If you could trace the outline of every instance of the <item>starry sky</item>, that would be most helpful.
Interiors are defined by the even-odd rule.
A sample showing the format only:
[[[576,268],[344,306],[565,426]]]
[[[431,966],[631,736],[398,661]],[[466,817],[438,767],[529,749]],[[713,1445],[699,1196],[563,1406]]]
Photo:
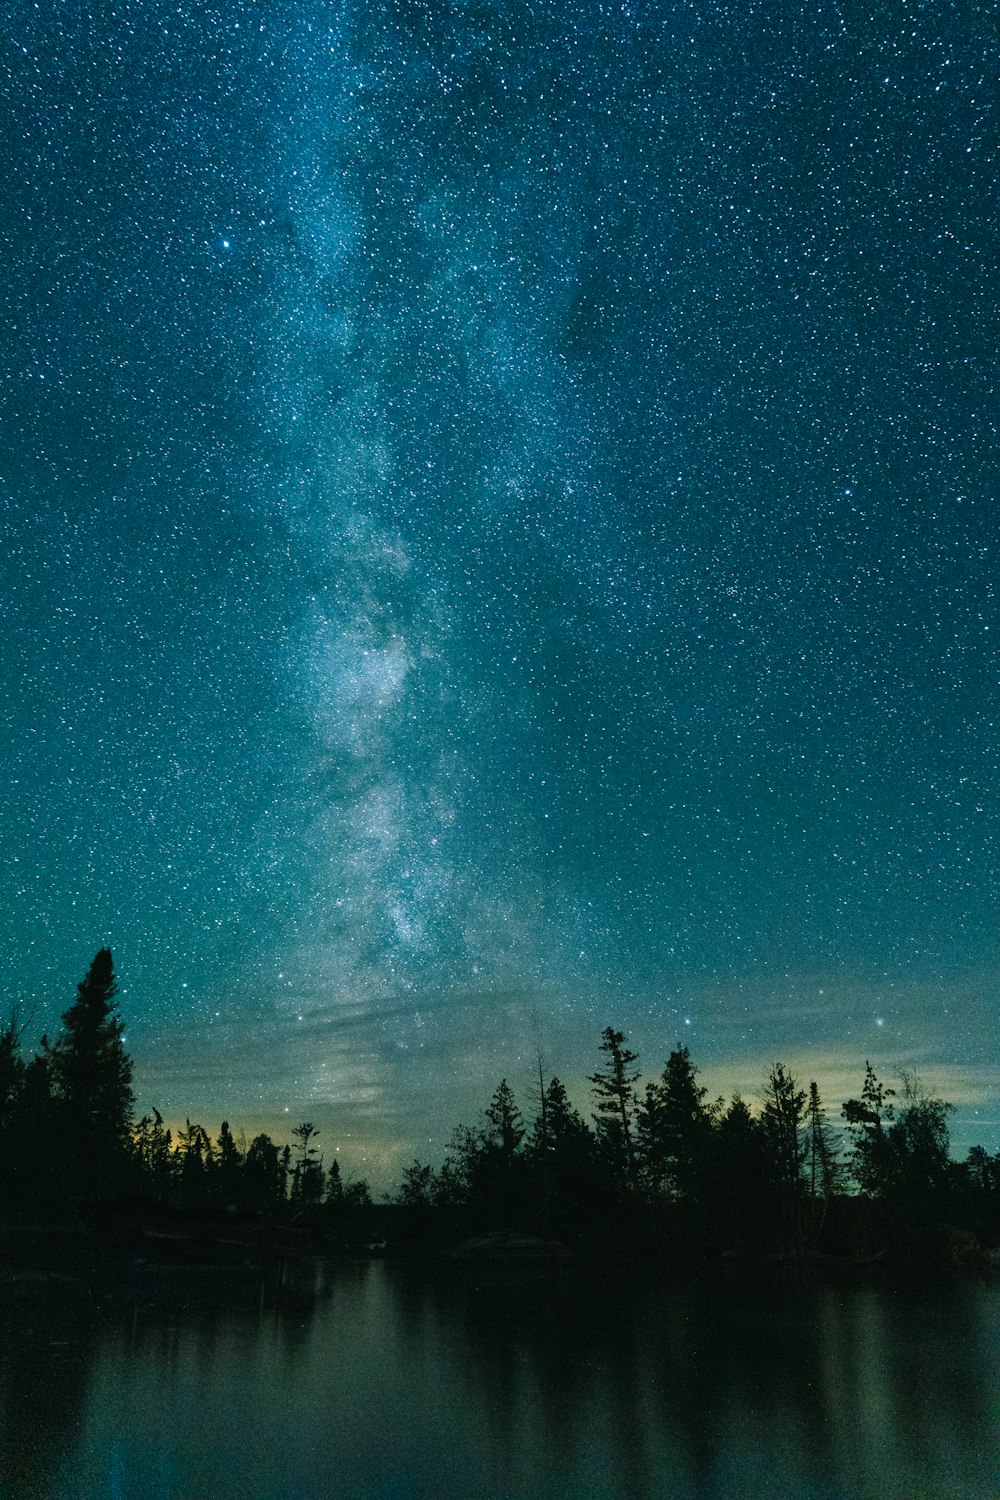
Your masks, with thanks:
[[[601,1028],[621,1026],[652,1077],[683,1041],[713,1092],[756,1092],[775,1057],[821,1083],[832,1111],[859,1086],[867,1056],[886,1074],[908,1066],[955,1103],[954,1147],[999,1146],[997,601],[995,59],[985,4],[530,0],[13,0],[2,67],[0,554],[4,1005],[34,1006],[31,1033],[54,1029],[97,947],[113,947],[140,1106],[253,1131],[311,1118],[347,1165],[385,1183],[415,1153],[432,1160],[505,1075],[523,1092],[540,1051],[584,1108]]]

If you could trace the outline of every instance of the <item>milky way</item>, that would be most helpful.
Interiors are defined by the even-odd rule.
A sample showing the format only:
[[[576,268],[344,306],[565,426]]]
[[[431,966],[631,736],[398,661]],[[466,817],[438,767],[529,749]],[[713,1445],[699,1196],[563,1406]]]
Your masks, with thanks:
[[[835,1106],[872,1056],[887,1072],[910,1065],[957,1103],[955,1140],[997,1147],[997,750],[995,178],[988,153],[993,70],[985,7],[707,4],[123,3],[14,5],[4,65],[2,514],[5,989],[51,1031],[98,946],[113,946],[142,1105],[251,1128],[307,1118],[375,1177],[418,1149],[428,1157],[505,1074],[523,1090],[539,1049],[584,1103],[600,1028],[622,1025],[651,1073],[683,1039],[715,1089],[753,1091],[774,1056],[823,1081]]]

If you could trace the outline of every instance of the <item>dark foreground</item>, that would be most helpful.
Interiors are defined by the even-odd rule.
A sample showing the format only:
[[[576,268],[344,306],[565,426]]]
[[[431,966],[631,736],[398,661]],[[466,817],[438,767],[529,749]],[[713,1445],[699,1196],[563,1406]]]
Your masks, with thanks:
[[[424,1273],[375,1261],[302,1261],[262,1267],[138,1267],[113,1298],[74,1279],[21,1273],[4,1287],[0,1349],[0,1494],[7,1500],[393,1500],[610,1500],[614,1497],[726,1500],[985,1500],[1000,1493],[1000,1284],[968,1278],[908,1289],[870,1284],[761,1291],[734,1277],[668,1288],[608,1276],[598,1283],[562,1276],[484,1283],[477,1271],[459,1267]]]

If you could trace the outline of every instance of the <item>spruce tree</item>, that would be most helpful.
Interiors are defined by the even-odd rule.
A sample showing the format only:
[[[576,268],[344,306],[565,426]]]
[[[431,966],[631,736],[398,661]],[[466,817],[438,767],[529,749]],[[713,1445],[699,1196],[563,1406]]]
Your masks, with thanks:
[[[766,1249],[772,1231],[773,1183],[767,1140],[762,1122],[753,1116],[745,1101],[737,1094],[720,1118],[714,1141],[714,1162],[709,1175],[709,1190],[713,1208],[715,1240],[721,1249],[739,1254],[759,1255]]]
[[[334,1157],[326,1175],[325,1201],[329,1205],[339,1205],[342,1201],[344,1190],[341,1171],[338,1160]]]
[[[521,1148],[525,1127],[512,1090],[505,1078],[497,1087],[486,1110],[482,1112],[476,1127],[460,1126],[453,1133],[442,1172],[442,1192],[455,1194],[485,1226],[508,1228],[521,1211],[525,1182],[526,1157]]]
[[[293,1169],[291,1188],[291,1201],[299,1207],[313,1206],[323,1199],[324,1183],[321,1159],[317,1148],[312,1143],[321,1132],[310,1122],[304,1122],[292,1129],[298,1155]]]
[[[246,1153],[243,1169],[244,1188],[247,1206],[255,1213],[271,1213],[283,1204],[285,1192],[285,1180],[282,1167],[282,1157],[278,1147],[267,1134],[261,1133],[254,1138]]]
[[[636,1105],[635,1084],[639,1075],[638,1070],[632,1071],[632,1065],[638,1061],[639,1056],[624,1046],[624,1034],[608,1026],[602,1034],[600,1050],[608,1054],[609,1061],[604,1070],[589,1076],[597,1102],[598,1113],[595,1117],[601,1134],[602,1142],[619,1161],[630,1184],[635,1181],[635,1152],[631,1121]]]
[[[722,1103],[713,1108],[705,1103],[707,1090],[697,1083],[697,1069],[691,1062],[688,1047],[681,1047],[672,1051],[660,1080],[648,1083],[637,1117],[637,1132],[644,1177],[650,1187],[676,1201],[693,1202],[702,1194],[715,1119]]]
[[[187,1119],[183,1130],[179,1130],[176,1154],[179,1158],[178,1183],[181,1206],[186,1212],[198,1212],[205,1208],[209,1201],[211,1189],[211,1176],[214,1166],[212,1144],[207,1132],[202,1126]]]
[[[819,1242],[828,1207],[840,1185],[841,1167],[838,1159],[840,1147],[836,1134],[827,1121],[816,1081],[809,1083],[809,1095],[806,1113],[806,1150],[805,1167],[809,1191],[809,1234],[810,1248],[815,1250]]]
[[[164,1204],[170,1202],[176,1161],[173,1151],[172,1132],[164,1126],[162,1114],[154,1108],[151,1115],[143,1116],[133,1127],[132,1148],[133,1178],[140,1193],[153,1199],[155,1203]]]
[[[517,1150],[524,1135],[524,1125],[512,1091],[506,1079],[502,1079],[496,1090],[486,1111],[481,1134],[483,1145],[499,1153],[505,1160],[509,1160]]]
[[[242,1179],[243,1157],[237,1145],[228,1122],[223,1120],[220,1127],[213,1162],[213,1183],[214,1195],[220,1206],[228,1210],[242,1207]]]
[[[56,1109],[62,1159],[67,1172],[67,1183],[76,1192],[104,1192],[120,1184],[128,1158],[134,1102],[131,1060],[123,1047],[123,1025],[116,1006],[117,986],[110,949],[98,951],[84,980],[78,985],[76,1002],[62,1016],[63,1031],[53,1044],[42,1038]]]
[[[802,1174],[807,1148],[804,1131],[806,1092],[798,1088],[792,1075],[778,1062],[770,1071],[765,1088],[760,1119],[767,1146],[780,1215],[781,1244],[785,1252],[800,1257],[804,1249],[803,1203],[805,1185]]]
[[[874,1198],[884,1195],[888,1187],[889,1171],[888,1128],[892,1121],[894,1112],[891,1100],[896,1092],[880,1083],[870,1062],[866,1062],[866,1072],[860,1099],[850,1099],[844,1102],[842,1112],[854,1138],[850,1164],[851,1172],[864,1195]]]
[[[591,1217],[598,1188],[594,1135],[570,1101],[565,1086],[554,1076],[541,1092],[538,1112],[527,1142],[527,1152],[538,1187],[543,1235],[547,1237],[553,1227],[560,1233],[575,1232],[584,1219]]]

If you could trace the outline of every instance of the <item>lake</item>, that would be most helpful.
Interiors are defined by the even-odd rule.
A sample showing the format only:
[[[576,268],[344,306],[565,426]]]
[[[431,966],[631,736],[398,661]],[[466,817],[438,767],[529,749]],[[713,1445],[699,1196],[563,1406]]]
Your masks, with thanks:
[[[378,1262],[302,1264],[284,1272],[140,1270],[128,1298],[103,1311],[71,1284],[27,1289],[0,1342],[0,1493],[4,1500],[509,1500],[687,1500],[945,1500],[1000,1496],[1000,1285],[966,1281],[918,1290],[859,1287],[753,1293],[725,1282],[675,1289],[638,1284],[628,1271],[605,1285],[483,1286],[459,1273],[424,1275]]]

